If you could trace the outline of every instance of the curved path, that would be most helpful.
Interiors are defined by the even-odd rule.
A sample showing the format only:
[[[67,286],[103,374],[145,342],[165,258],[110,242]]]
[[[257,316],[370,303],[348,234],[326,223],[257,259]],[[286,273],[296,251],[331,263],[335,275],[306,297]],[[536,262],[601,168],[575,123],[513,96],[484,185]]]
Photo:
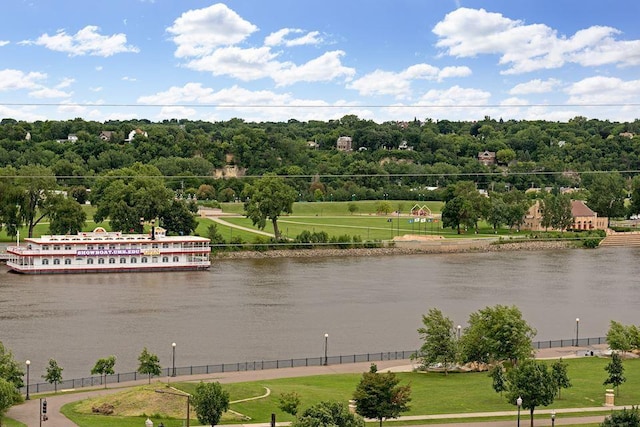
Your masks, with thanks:
[[[231,383],[307,376],[366,372],[372,362],[361,363],[263,370],[234,372],[185,376],[171,378],[171,381],[191,382],[196,381],[217,381],[221,383]],[[429,427],[513,427],[517,411],[499,412],[405,416],[398,419],[408,421],[458,419],[469,419],[469,422],[463,422],[440,424],[430,424]],[[128,387],[147,384],[146,378],[141,380],[117,384],[117,387],[107,389],[99,388],[73,393],[66,393],[47,397],[49,422],[45,423],[45,427],[76,427],[76,425],[59,412],[62,405],[84,399],[117,393]],[[7,416],[23,423],[30,427],[39,425],[39,397],[32,394],[32,399],[9,409]],[[575,347],[540,350],[537,356],[541,358],[569,358],[585,352]],[[584,417],[556,417],[555,426],[572,425],[603,422],[604,414]],[[410,360],[403,361],[393,360],[377,362],[378,369],[382,372],[386,370],[399,371],[410,370],[413,366]],[[556,415],[577,413],[600,412],[610,410],[620,410],[624,407],[615,407],[611,408],[600,406],[589,408],[568,408],[555,410]],[[484,422],[475,422],[471,419],[489,416],[511,416],[511,420]],[[549,418],[536,420],[537,426],[551,426],[550,409],[538,409],[535,414],[548,414]],[[245,424],[246,427],[268,427],[270,423],[255,424]],[[528,424],[528,414],[526,411],[520,415],[524,425]],[[279,426],[285,426],[289,423],[278,423]]]

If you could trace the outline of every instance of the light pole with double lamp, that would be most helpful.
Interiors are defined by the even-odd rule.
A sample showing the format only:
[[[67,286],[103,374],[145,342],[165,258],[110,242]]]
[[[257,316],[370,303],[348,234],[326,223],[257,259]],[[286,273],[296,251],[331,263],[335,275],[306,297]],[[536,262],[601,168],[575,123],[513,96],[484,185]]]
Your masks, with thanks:
[[[30,364],[31,364],[30,360],[26,360],[25,365],[26,363],[26,395],[25,400],[30,400],[29,386],[30,380],[30,376],[29,378],[30,372]]]
[[[516,401],[518,409],[517,416],[517,426],[520,427],[520,411],[523,401],[521,397],[518,397]]]

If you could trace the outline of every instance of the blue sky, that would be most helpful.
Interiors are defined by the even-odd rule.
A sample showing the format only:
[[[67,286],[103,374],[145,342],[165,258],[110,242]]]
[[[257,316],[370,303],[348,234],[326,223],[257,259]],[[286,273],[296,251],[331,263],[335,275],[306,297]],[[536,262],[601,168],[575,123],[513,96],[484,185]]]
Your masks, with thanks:
[[[423,119],[475,120],[484,118],[566,120],[576,116],[623,121],[639,119],[640,93],[640,3],[636,0],[490,0],[325,0],[321,2],[298,0],[232,0],[221,3],[191,0],[12,0],[3,5],[3,24],[0,28],[0,117],[30,120],[81,118],[98,121],[137,118],[156,121],[170,118],[215,121],[238,117],[248,121],[327,120],[350,114],[375,121]]]

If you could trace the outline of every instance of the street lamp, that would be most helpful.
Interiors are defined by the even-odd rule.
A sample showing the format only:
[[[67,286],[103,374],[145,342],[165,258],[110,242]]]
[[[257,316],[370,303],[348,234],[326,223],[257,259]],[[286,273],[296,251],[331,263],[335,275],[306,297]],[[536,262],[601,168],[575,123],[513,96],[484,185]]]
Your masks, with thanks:
[[[555,425],[555,419],[556,415],[555,410],[552,410],[551,415],[551,423],[552,427],[556,426]]]
[[[176,350],[176,344],[174,341],[172,344],[172,375],[170,376],[175,377],[176,375],[175,354]]]
[[[461,325],[458,325],[457,328],[457,339],[460,340],[461,334]]]
[[[328,336],[329,336],[326,332],[324,335],[325,340],[324,343],[324,366],[327,366],[328,364]]]
[[[186,397],[187,401],[186,422],[186,427],[190,427],[190,399],[191,395],[187,393],[181,393],[160,389],[155,390],[156,393],[163,393],[184,397]]]
[[[576,318],[576,345],[575,343],[576,348],[579,344],[578,345],[579,335],[579,323],[580,319],[578,318]]]
[[[518,397],[516,401],[518,409],[517,420],[517,426],[520,427],[520,410],[523,402],[521,397]]]
[[[29,380],[30,370],[30,364],[31,364],[30,360],[26,360],[26,400],[30,400],[29,388],[30,378]]]

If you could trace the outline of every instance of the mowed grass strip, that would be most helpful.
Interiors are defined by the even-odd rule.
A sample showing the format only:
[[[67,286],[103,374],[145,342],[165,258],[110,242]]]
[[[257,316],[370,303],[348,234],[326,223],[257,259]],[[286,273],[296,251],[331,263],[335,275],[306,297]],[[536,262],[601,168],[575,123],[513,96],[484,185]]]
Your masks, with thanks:
[[[294,391],[302,397],[300,411],[323,400],[347,402],[352,396],[362,374],[345,374],[289,378],[222,385],[229,392],[231,401],[265,395],[265,386],[271,390],[271,395],[261,399],[232,404],[230,409],[252,418],[249,422],[227,412],[222,423],[269,422],[272,413],[276,413],[278,421],[290,421],[294,418],[278,409],[278,400],[281,394]],[[515,411],[515,407],[507,402],[505,397],[493,391],[487,372],[475,373],[454,373],[446,376],[440,373],[407,373],[397,373],[402,384],[410,384],[412,389],[411,410],[403,415],[425,415],[479,412]],[[81,427],[114,426],[136,426],[145,415],[154,416],[154,422],[164,421],[167,426],[172,425],[165,421],[184,418],[185,403],[183,398],[176,397],[172,404],[158,400],[169,395],[154,394],[153,389],[166,386],[158,383],[149,387],[140,387],[123,391],[126,395],[117,394],[66,405],[63,412]],[[603,406],[605,389],[603,382],[608,376],[604,369],[609,359],[593,358],[566,359],[568,371],[573,387],[562,390],[562,396],[546,409],[601,407],[604,414],[608,410]],[[616,405],[632,405],[640,402],[640,359],[624,360],[626,381],[620,389],[620,395],[616,397]],[[88,414],[91,407],[113,402],[124,402],[118,404],[127,415],[104,416]],[[196,383],[192,382],[171,383],[171,385],[189,393],[194,393]],[[416,424],[429,424],[437,421],[421,421]],[[558,417],[571,417],[577,415],[559,414]],[[528,411],[524,410],[522,415],[528,419]],[[537,417],[544,419],[544,414]],[[437,423],[446,422],[438,419]]]

